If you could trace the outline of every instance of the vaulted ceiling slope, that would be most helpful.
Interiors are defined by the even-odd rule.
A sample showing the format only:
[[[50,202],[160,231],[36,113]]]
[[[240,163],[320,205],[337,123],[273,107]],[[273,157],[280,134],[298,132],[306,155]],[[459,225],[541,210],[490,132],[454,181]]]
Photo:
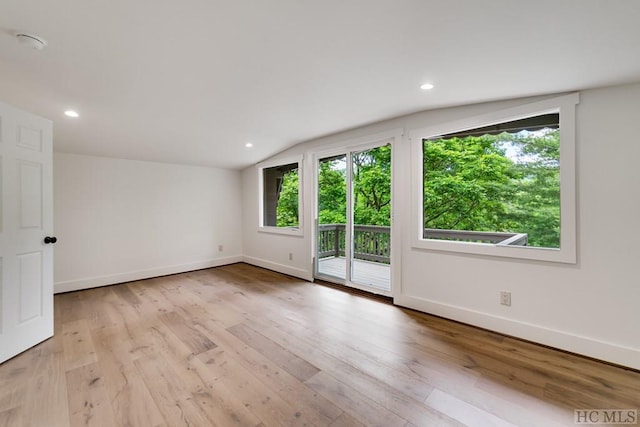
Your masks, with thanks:
[[[134,159],[236,168],[250,165],[299,142],[400,115],[434,108],[640,81],[640,0],[321,0],[106,0],[1,0],[0,5],[0,100],[54,120],[54,148],[59,151]],[[14,37],[15,32],[33,33],[47,40],[48,46],[42,51],[24,48]],[[81,116],[74,120],[63,116],[64,109],[75,108]],[[420,84],[431,81],[436,88],[421,92]]]

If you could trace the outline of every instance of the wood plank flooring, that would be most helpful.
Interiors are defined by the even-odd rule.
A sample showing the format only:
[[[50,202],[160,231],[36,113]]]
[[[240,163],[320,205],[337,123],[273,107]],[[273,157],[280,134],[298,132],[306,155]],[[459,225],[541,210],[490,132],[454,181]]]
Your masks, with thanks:
[[[235,265],[60,295],[55,297],[55,337],[0,365],[0,426],[400,426],[553,426],[574,425],[574,408],[640,408],[640,373],[627,370],[416,312],[326,286],[312,284],[244,264]]]

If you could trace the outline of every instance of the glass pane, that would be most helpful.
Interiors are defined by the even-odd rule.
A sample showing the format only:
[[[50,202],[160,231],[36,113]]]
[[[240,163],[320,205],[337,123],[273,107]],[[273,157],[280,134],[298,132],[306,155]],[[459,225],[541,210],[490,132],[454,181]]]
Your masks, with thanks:
[[[285,165],[267,168],[263,169],[263,226],[283,227],[296,228],[299,226],[299,206],[298,208],[299,192],[298,163],[293,163]]]
[[[354,218],[353,219],[352,282],[376,287],[385,290],[390,290],[390,266],[391,244],[390,228],[391,218],[391,146],[387,145],[361,152],[352,154],[352,170]]]
[[[346,155],[342,155],[319,160],[318,185],[318,240],[317,245],[318,273],[346,280],[346,261],[345,257],[346,237],[347,190],[346,169]]]
[[[560,135],[558,114],[546,114],[483,128],[423,140],[423,167],[424,239],[451,240],[504,245],[515,245],[552,248],[560,248]]]

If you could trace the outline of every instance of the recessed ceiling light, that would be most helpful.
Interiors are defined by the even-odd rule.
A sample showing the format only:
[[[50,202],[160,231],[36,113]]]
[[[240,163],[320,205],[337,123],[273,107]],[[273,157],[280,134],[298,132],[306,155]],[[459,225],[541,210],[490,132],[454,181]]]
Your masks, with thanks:
[[[245,147],[249,148],[253,147],[253,144],[249,142],[245,144]]]
[[[425,90],[430,90],[434,88],[434,85],[430,83],[425,83],[420,86],[420,89]]]
[[[76,111],[72,110],[68,110],[64,112],[65,115],[69,117],[75,118],[79,117],[79,115]]]

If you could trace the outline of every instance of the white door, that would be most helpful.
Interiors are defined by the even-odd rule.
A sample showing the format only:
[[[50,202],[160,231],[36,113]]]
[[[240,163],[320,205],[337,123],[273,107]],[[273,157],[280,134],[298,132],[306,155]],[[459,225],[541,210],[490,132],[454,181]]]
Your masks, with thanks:
[[[52,139],[52,125],[49,121],[0,103],[0,363],[20,353],[53,335],[53,236]]]

